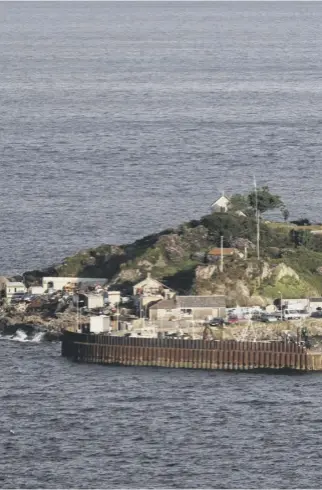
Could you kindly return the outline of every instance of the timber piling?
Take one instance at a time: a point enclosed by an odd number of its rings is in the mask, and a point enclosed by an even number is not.
[[[310,371],[322,371],[322,354],[308,352],[304,346],[295,343],[279,342],[246,342],[231,340],[199,340],[164,338],[121,337],[106,335],[82,334],[65,331],[62,340],[62,355],[76,362],[132,366],[152,366],[172,368],[182,368],[216,370],[235,370],[239,371],[254,370],[281,370],[285,369],[305,372]]]

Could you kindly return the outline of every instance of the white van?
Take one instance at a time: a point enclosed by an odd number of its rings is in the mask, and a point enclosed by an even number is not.
[[[309,313],[305,310],[286,309],[281,312],[279,312],[275,315],[279,318],[282,318],[283,320],[287,320],[304,319],[310,317]]]

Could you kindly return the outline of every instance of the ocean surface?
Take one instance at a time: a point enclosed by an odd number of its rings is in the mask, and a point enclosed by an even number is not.
[[[244,192],[251,188],[254,173],[260,185],[266,184],[286,201],[293,219],[306,216],[321,221],[322,37],[322,3],[306,2],[173,2],[0,2],[0,139],[1,143],[0,224],[1,273],[14,273],[54,263],[77,250],[103,243],[122,243],[208,213],[211,203],[223,192]]]
[[[53,263],[78,250],[103,243],[122,243],[205,214],[221,192],[245,192],[251,187],[254,173],[260,186],[266,184],[284,199],[293,217],[309,217],[322,222],[321,178],[322,80],[322,4],[318,2],[156,3],[0,2],[0,140],[1,144],[0,219],[1,274],[15,273]],[[29,342],[22,334],[12,340],[0,339],[0,390],[1,488],[321,488],[321,462],[322,428],[320,375],[281,376],[141,368],[122,368],[72,364],[60,356],[60,345],[42,342],[38,336]]]
[[[0,395],[2,400],[0,413],[1,463],[0,488],[227,488],[260,489],[275,488],[321,488],[321,462],[322,430],[320,375],[279,375],[215,372],[150,368],[113,367],[74,364],[60,357],[60,344],[13,341],[0,339],[0,370],[1,374]]]

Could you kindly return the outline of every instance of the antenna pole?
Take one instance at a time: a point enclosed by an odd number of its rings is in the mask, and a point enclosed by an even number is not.
[[[256,179],[254,175],[254,182],[255,196],[256,216],[256,226],[257,230],[256,237],[256,244],[257,256],[258,262],[260,259],[260,251],[259,247],[260,237],[259,215],[258,206],[258,199],[257,188]]]
[[[221,253],[220,268],[220,272],[223,272],[223,257],[224,259],[223,252],[223,238],[225,237],[221,236],[220,239],[221,237],[221,243],[220,247]]]

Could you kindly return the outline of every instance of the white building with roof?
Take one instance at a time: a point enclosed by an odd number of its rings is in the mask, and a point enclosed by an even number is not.
[[[230,210],[231,206],[231,202],[229,198],[223,193],[221,197],[211,204],[211,212],[216,213],[226,213]],[[243,212],[239,210],[235,210],[234,214],[238,215],[239,216],[243,217],[247,216]]]
[[[62,289],[68,284],[78,284],[82,285],[83,284],[95,286],[99,285],[102,286],[107,282],[107,278],[98,278],[76,277],[63,277],[57,276],[59,277],[42,277],[42,285],[45,290],[52,289],[57,291]]]
[[[174,291],[156,279],[152,278],[150,273],[148,273],[146,278],[142,280],[133,286],[133,296],[139,298],[141,306],[144,306],[153,301],[158,301],[159,299],[170,298],[175,295],[175,291]]]
[[[229,199],[223,194],[222,195],[222,196],[214,202],[212,203],[211,208],[212,212],[219,212],[224,213],[228,212],[229,208],[231,204]]]
[[[22,294],[26,293],[27,290],[25,286],[22,282],[12,282],[8,281],[5,287],[6,297],[9,303],[10,302],[11,302],[12,297],[16,294]]]

